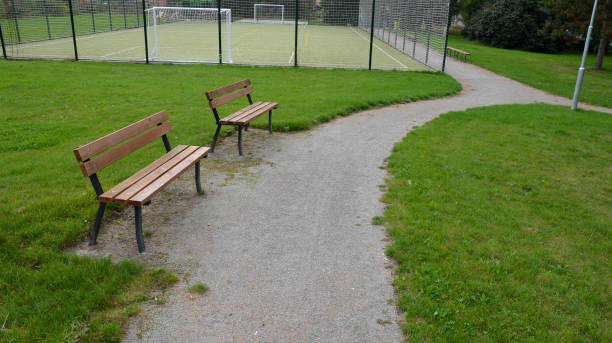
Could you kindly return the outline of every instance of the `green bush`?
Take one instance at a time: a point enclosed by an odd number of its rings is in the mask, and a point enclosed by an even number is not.
[[[493,0],[482,5],[467,21],[463,34],[470,39],[477,40],[484,44],[500,48],[511,49],[518,49],[542,52],[555,52],[559,50],[554,41],[550,38],[550,34],[543,30],[548,16],[539,6],[537,1],[529,0]]]

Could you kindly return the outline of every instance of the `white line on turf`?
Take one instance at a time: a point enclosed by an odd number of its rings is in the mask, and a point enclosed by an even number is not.
[[[402,66],[402,67],[407,69],[408,67],[404,64],[392,56],[381,48],[376,44],[374,43],[373,45],[380,51],[397,63]],[[350,29],[357,35],[366,41],[369,42],[369,40],[358,32],[353,28]]]
[[[292,54],[288,62],[288,64],[292,64],[291,63],[294,57],[295,53],[295,52],[296,51],[292,52]]]
[[[115,55],[119,54],[133,50],[138,49],[142,49],[145,47],[141,46],[138,46],[134,47],[121,50],[108,54],[99,57],[102,58],[106,58],[106,57]]]

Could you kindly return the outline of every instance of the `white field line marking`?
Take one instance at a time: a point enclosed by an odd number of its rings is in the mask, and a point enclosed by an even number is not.
[[[295,53],[295,52],[296,51],[292,52],[292,54],[288,62],[288,64],[292,64],[291,63],[294,57]]]
[[[378,50],[382,52],[387,56],[400,65],[404,68],[408,69],[408,67],[398,60],[385,51],[381,48],[375,43],[372,44],[378,49]],[[366,41],[369,42],[369,40],[363,36],[353,28],[351,28],[352,31],[360,37]]]
[[[145,48],[142,46],[138,46],[134,47],[121,50],[111,53],[101,56],[99,57],[102,58],[106,58],[106,57],[122,53],[133,50],[138,49]]]

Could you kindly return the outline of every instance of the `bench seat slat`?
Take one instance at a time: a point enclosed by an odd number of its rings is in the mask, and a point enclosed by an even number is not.
[[[103,202],[112,202],[115,197],[141,179],[153,171],[179,153],[188,147],[185,145],[179,145],[155,161],[120,183],[111,189],[100,195],[99,199]]]
[[[243,108],[236,112],[222,119],[222,121],[230,121],[240,115],[250,110],[250,108],[255,107],[253,106],[258,106],[263,102],[255,102],[255,103],[244,108]]]
[[[228,122],[232,123],[240,120],[241,118],[250,114],[257,111],[266,106],[266,103],[260,102],[258,102],[254,104],[249,106],[238,112],[226,118],[222,119],[222,121]]]
[[[211,148],[205,147],[198,147],[193,153],[174,166],[150,184],[128,200],[128,203],[137,206],[141,206],[153,197],[157,193],[167,186],[171,182],[179,176],[186,170],[196,164],[201,159],[208,154]]]
[[[244,109],[244,111],[240,111],[225,118],[220,121],[220,125],[221,124],[246,125],[252,120],[261,115],[269,111],[278,107],[278,103],[266,102],[262,102],[260,103],[256,103]]]
[[[157,167],[153,169],[142,178],[120,192],[113,193],[112,201],[124,204],[128,203],[129,199],[166,172],[181,161],[193,153],[198,147],[188,146],[180,152],[172,157],[162,164],[157,164]],[[111,193],[112,190],[108,192]]]

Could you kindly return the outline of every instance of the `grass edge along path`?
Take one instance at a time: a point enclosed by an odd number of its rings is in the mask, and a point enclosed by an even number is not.
[[[541,90],[571,99],[572,100],[578,71],[582,57],[582,53],[551,54],[537,53],[518,50],[503,49],[487,46],[463,37],[457,33],[449,35],[448,45],[471,53],[467,61],[498,74]],[[587,60],[587,66],[580,98],[581,102],[612,108],[612,61],[609,55],[602,70],[594,70],[595,55],[590,54]]]
[[[114,265],[109,261],[64,254],[61,249],[88,234],[98,206],[91,185],[81,174],[72,152],[75,147],[93,140],[163,109],[167,109],[173,129],[168,136],[172,144],[210,145],[215,127],[214,119],[204,97],[204,92],[245,78],[253,80],[255,101],[277,101],[281,105],[273,115],[274,130],[294,130],[305,129],[338,116],[377,106],[454,94],[462,88],[454,79],[442,73],[335,70],[295,68],[191,65],[146,65],[85,62],[0,61],[3,78],[0,88],[0,135],[4,138],[0,143],[0,264],[0,320],[8,316],[6,330],[0,331],[0,341],[34,341],[63,342],[82,335],[82,329],[87,328],[85,340],[107,340],[120,334],[120,325],[134,310],[133,304],[144,300],[143,296],[129,296],[156,282],[142,282],[142,267],[130,261]],[[161,142],[137,151],[100,172],[101,185],[108,189],[160,156],[164,151]],[[236,105],[224,105],[221,114],[226,115],[246,104],[238,100]],[[265,128],[267,117],[253,123]],[[145,285],[133,292],[128,289],[139,284]],[[232,128],[224,128],[224,132],[231,132]]]
[[[394,149],[388,160],[388,190],[381,199],[388,204],[383,218],[374,218],[379,225],[382,219],[393,241],[386,251],[400,264],[393,282],[398,298],[398,306],[405,314],[404,331],[409,342],[603,342],[612,340],[612,297],[610,292],[612,243],[612,188],[609,181],[612,170],[612,115],[590,111],[573,112],[565,107],[541,105],[494,106],[448,113],[410,132]]]

